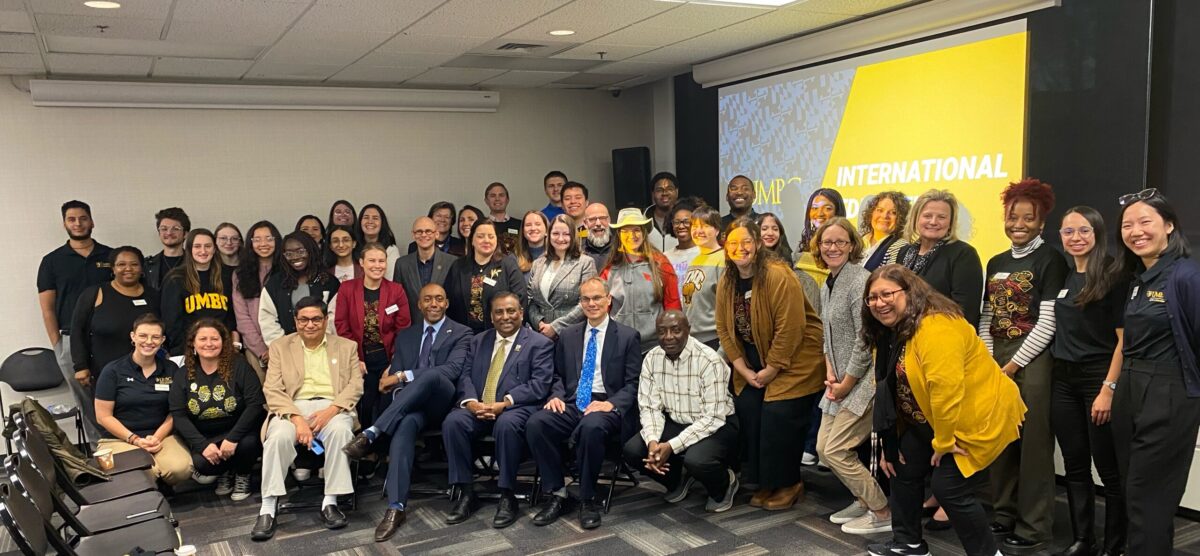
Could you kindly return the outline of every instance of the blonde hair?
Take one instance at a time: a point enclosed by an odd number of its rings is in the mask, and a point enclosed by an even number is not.
[[[949,205],[950,211],[950,219],[948,232],[945,238],[948,242],[958,241],[958,218],[959,204],[954,194],[947,190],[932,189],[920,195],[913,203],[904,228],[904,238],[910,243],[915,243],[919,241],[919,235],[917,227],[920,214],[929,202],[943,202]]]

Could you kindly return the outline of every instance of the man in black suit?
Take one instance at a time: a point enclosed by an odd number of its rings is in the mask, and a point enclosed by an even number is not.
[[[436,225],[431,218],[422,216],[414,221],[412,232],[416,250],[398,259],[395,263],[393,271],[393,280],[403,285],[408,300],[419,299],[419,293],[427,284],[436,284],[444,286],[449,269],[456,257],[440,250],[436,247],[437,231]],[[409,303],[411,322],[418,323],[422,316],[416,303]]]
[[[477,334],[471,342],[470,368],[464,371],[458,381],[458,404],[443,422],[442,429],[449,467],[449,482],[461,495],[445,521],[449,524],[465,522],[478,507],[474,489],[472,440],[490,432],[496,441],[495,452],[498,463],[501,498],[491,526],[498,528],[507,527],[517,520],[518,505],[513,493],[517,470],[523,457],[526,420],[545,403],[553,378],[553,343],[544,336],[522,325],[524,316],[518,296],[510,292],[497,292],[491,300],[490,314],[494,329]]]
[[[555,350],[555,376],[549,402],[529,420],[526,429],[526,438],[540,471],[546,501],[533,520],[534,525],[542,526],[550,524],[567,511],[568,500],[562,466],[562,447],[569,438],[575,438],[581,500],[580,523],[583,529],[593,529],[601,524],[601,507],[595,498],[596,482],[605,456],[608,439],[619,439],[623,442],[637,432],[638,424],[637,389],[642,360],[639,331],[609,319],[608,312],[611,300],[607,283],[599,278],[591,278],[580,285],[580,303],[587,320],[564,329]]]
[[[343,449],[350,458],[359,459],[371,452],[371,443],[386,437],[391,437],[389,463],[386,488],[390,504],[375,532],[375,542],[383,542],[391,538],[406,518],[405,513],[417,438],[427,424],[440,422],[451,407],[455,389],[454,385],[466,364],[472,336],[471,328],[444,317],[449,303],[444,289],[435,283],[422,287],[417,304],[423,316],[422,326],[410,326],[397,335],[390,374],[381,379],[379,389],[383,392],[396,388],[393,401],[371,426],[360,433]]]

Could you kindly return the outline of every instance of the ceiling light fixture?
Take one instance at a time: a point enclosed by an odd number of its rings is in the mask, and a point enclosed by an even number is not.
[[[557,36],[567,36],[575,34],[576,31],[570,30],[563,29],[565,30],[555,30],[549,31],[548,35]]]
[[[115,9],[121,7],[120,3],[115,1],[95,0],[89,0],[84,2],[84,5],[88,7],[100,9]]]

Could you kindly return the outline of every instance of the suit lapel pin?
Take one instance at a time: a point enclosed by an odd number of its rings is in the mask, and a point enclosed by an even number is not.
[[[523,347],[519,344],[515,344],[513,349],[515,353],[516,351],[518,354],[521,350],[521,347]]]
[[[332,365],[336,365],[337,363],[337,359],[335,358],[330,360]]]

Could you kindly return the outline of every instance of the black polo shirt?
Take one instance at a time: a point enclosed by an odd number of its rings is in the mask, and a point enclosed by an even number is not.
[[[85,258],[72,249],[68,241],[61,247],[44,256],[39,267],[37,278],[38,292],[56,291],[55,312],[60,330],[70,330],[75,304],[82,291],[89,286],[111,281],[113,277],[109,260],[111,248],[96,241],[90,255]]]
[[[1165,256],[1133,280],[1126,304],[1124,316],[1125,329],[1123,355],[1126,360],[1133,359],[1180,365],[1181,362],[1171,326],[1166,297],[1167,284],[1172,268],[1179,262],[1176,256]]]
[[[144,375],[141,368],[133,360],[130,354],[113,361],[104,367],[95,385],[95,399],[114,402],[113,416],[132,432],[143,437],[153,434],[169,415],[169,388],[178,365],[163,357],[156,358],[157,368],[148,378]],[[105,437],[113,438],[109,431],[104,430]]]

